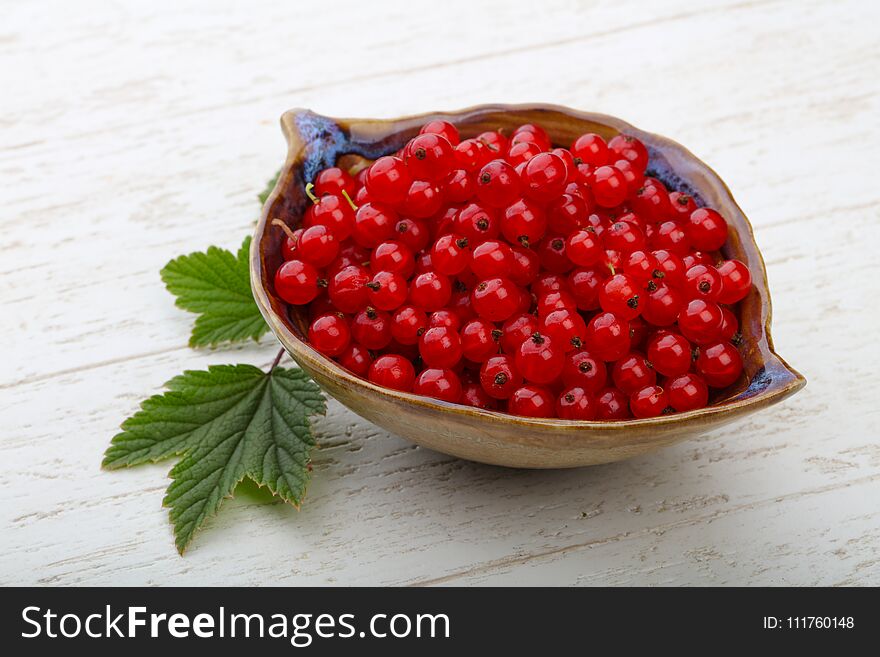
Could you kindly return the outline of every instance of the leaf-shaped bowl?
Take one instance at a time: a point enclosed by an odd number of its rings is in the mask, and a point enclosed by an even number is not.
[[[291,110],[280,119],[288,144],[288,156],[275,187],[264,205],[251,248],[251,279],[255,298],[268,324],[289,353],[324,390],[362,417],[396,434],[428,448],[470,460],[513,467],[544,468],[574,467],[615,461],[642,454],[707,432],[787,398],[805,385],[805,379],[774,352],[770,334],[771,306],[764,265],[749,222],[718,175],[689,151],[671,140],[639,130],[617,118],[548,105],[486,105],[450,113],[436,113],[390,120],[328,118],[305,110]],[[315,350],[306,342],[307,316],[303,309],[290,309],[274,292],[273,276],[281,263],[282,231],[271,226],[272,218],[280,218],[290,225],[298,224],[309,202],[303,187],[321,170],[352,154],[369,160],[398,150],[427,120],[444,119],[454,123],[465,138],[493,129],[510,130],[523,123],[537,123],[546,129],[555,143],[567,146],[581,133],[594,132],[608,139],[621,132],[636,136],[648,146],[652,172],[670,187],[692,194],[699,204],[715,208],[728,220],[730,229],[724,255],[746,262],[753,276],[753,289],[739,305],[744,372],[739,381],[711,399],[707,408],[649,419],[608,422],[589,422],[524,418],[462,406],[380,387],[355,376]]]

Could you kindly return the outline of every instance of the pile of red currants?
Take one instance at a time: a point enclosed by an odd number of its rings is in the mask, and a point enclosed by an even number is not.
[[[440,120],[430,122],[396,154],[381,157],[355,174],[337,167],[324,169],[305,189],[313,202],[296,231],[277,221],[287,234],[275,283],[276,294],[293,306],[309,305],[309,344],[355,374],[382,386],[461,404],[523,416],[587,420],[645,418],[706,407],[710,388],[726,388],[742,373],[737,316],[732,309],[751,289],[750,271],[743,263],[719,255],[728,233],[725,219],[713,209],[698,207],[693,198],[647,175],[649,151],[637,138],[620,134],[607,141],[592,132],[578,137],[569,149],[554,147],[546,131],[534,124],[521,125],[508,136],[494,130],[463,140],[454,125]]]

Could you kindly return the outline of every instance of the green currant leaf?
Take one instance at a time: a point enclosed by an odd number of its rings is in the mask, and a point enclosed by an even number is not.
[[[217,247],[209,247],[206,252],[198,252],[176,258],[168,263],[161,271],[161,277],[168,290],[177,297],[176,306],[200,315],[195,320],[189,343],[191,347],[214,346],[222,342],[236,342],[251,339],[257,340],[269,330],[252,296],[249,273],[249,251],[251,238],[247,237],[237,254]]]
[[[207,371],[187,371],[167,383],[168,392],[145,399],[140,410],[122,424],[122,431],[113,438],[104,458],[103,468],[114,469],[157,461],[177,456],[182,457],[169,473],[172,479],[163,502],[169,508],[178,550],[183,553],[195,533],[207,519],[216,514],[224,498],[231,497],[235,486],[246,477],[298,508],[304,496],[309,478],[310,452],[315,445],[309,417],[326,413],[326,402],[317,385],[300,370],[275,368],[267,373],[249,364],[210,366]]]

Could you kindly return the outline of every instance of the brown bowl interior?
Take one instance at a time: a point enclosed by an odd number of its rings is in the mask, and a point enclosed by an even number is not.
[[[277,185],[264,206],[251,251],[251,278],[256,300],[273,331],[295,360],[330,393],[365,418],[418,443],[465,458],[506,465],[533,467],[577,466],[620,459],[692,436],[779,401],[802,388],[806,381],[774,352],[770,334],[771,306],[763,260],[755,242],[751,226],[718,175],[683,147],[663,137],[644,132],[616,118],[545,105],[513,106],[496,105],[391,120],[333,119],[300,109],[284,113],[281,123],[290,149]],[[698,204],[715,208],[727,218],[731,230],[723,255],[746,262],[753,274],[753,289],[739,305],[744,372],[738,382],[714,396],[708,408],[651,419],[614,422],[576,422],[552,419],[528,419],[479,410],[380,388],[355,376],[313,350],[306,342],[307,318],[303,309],[290,309],[274,292],[273,275],[281,263],[282,230],[270,226],[273,217],[297,226],[309,202],[303,187],[321,170],[349,156],[372,159],[398,150],[426,121],[439,117],[453,122],[466,138],[494,128],[508,131],[528,121],[543,126],[556,144],[567,146],[580,134],[593,131],[608,139],[621,132],[638,137],[650,149],[651,173],[673,188],[693,195]]]

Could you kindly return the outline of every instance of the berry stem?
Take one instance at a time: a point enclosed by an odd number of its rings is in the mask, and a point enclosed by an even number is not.
[[[352,209],[356,212],[357,212],[359,208],[353,201],[350,197],[347,191],[343,189],[342,194]]]
[[[280,227],[287,236],[289,238],[290,238],[295,244],[297,240],[295,235],[291,228],[279,218],[274,218],[271,223],[272,225]]]
[[[311,191],[314,189],[314,184],[310,182],[305,187],[305,193],[313,203],[318,203],[319,201],[318,197]]]

